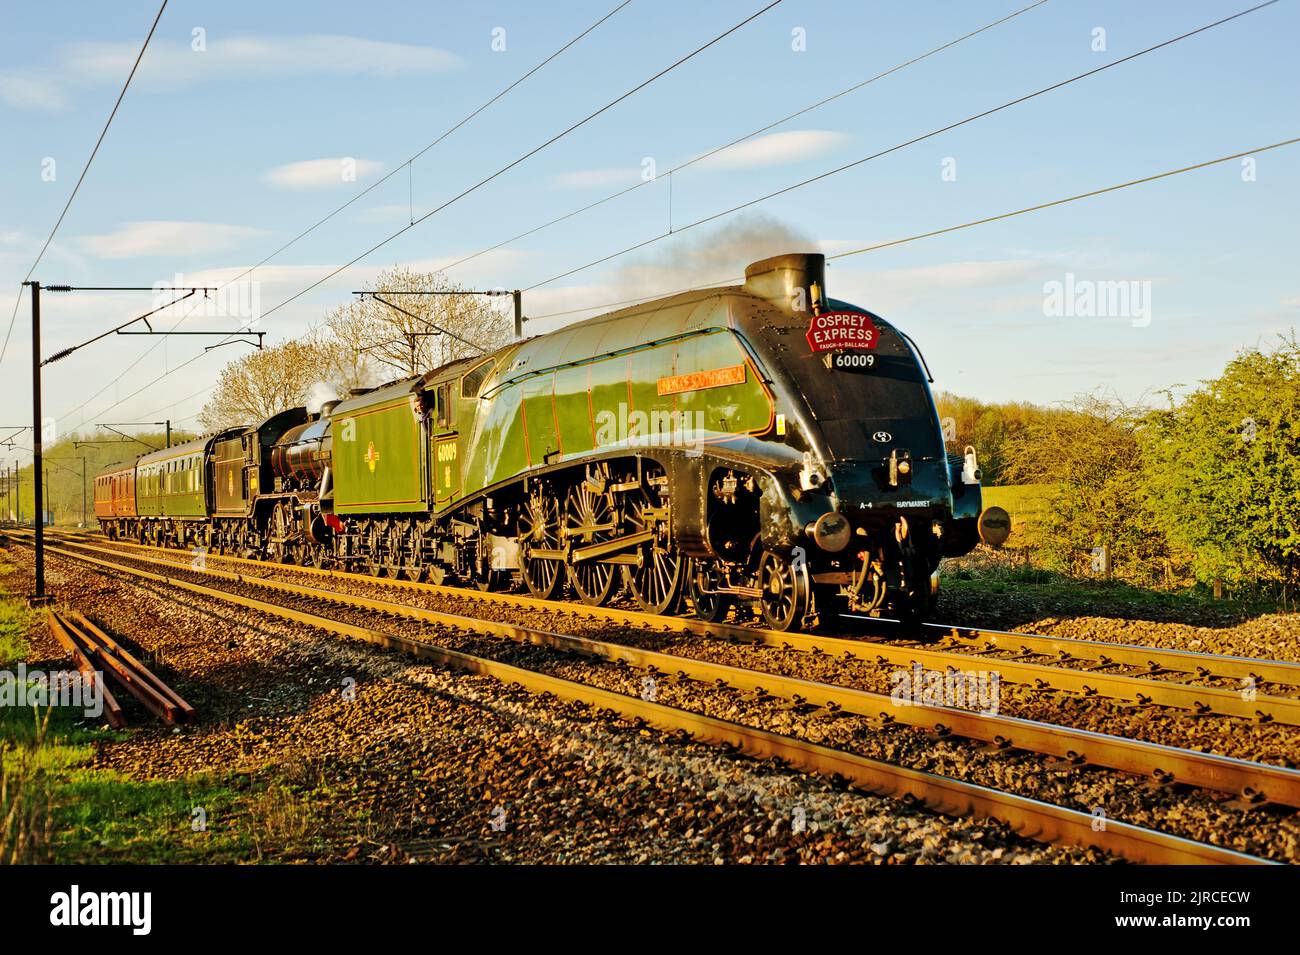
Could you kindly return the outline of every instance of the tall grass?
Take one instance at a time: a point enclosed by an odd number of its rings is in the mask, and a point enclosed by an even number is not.
[[[47,709],[43,718],[34,708],[34,730],[30,744],[16,743],[7,738],[0,738],[0,864],[42,864],[51,861],[52,787],[42,755],[48,732],[51,709]]]

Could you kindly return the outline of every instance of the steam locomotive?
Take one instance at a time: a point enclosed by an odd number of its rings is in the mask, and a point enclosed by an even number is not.
[[[966,554],[977,542],[982,493],[974,450],[948,455],[923,362],[909,337],[871,312],[824,296],[824,256],[791,253],[750,264],[743,285],[684,293],[616,311],[328,403],[315,415],[300,407],[155,453],[95,478],[95,514],[110,538],[417,579],[501,589],[521,584],[536,597],[557,598],[566,590],[586,604],[603,605],[625,591],[647,612],[674,613],[687,598],[695,615],[716,622],[739,606],[759,611],[770,628],[809,628],[845,612],[919,621],[932,609],[940,557]]]

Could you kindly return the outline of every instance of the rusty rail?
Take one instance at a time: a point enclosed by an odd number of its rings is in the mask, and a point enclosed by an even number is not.
[[[428,642],[381,631],[81,553],[54,547],[52,553],[299,623],[327,632],[368,642],[468,672],[482,674],[538,692],[613,711],[670,731],[685,732],[702,741],[727,744],[757,758],[778,758],[800,769],[842,777],[863,791],[912,800],[949,815],[975,815],[1000,821],[1025,837],[1046,842],[1094,846],[1140,862],[1160,864],[1270,864],[1268,860],[1127,823],[1109,820],[1099,828],[1093,815],[952,778],[897,766],[855,754],[510,665],[499,661],[447,649]],[[240,583],[264,583],[229,574]]]
[[[118,729],[126,727],[126,719],[120,704],[105,684],[103,672],[96,668],[92,653],[88,647],[82,642],[80,633],[58,614],[51,610],[47,614],[47,622],[52,636],[60,643],[73,659],[76,667],[84,679],[93,681],[99,684],[103,698],[105,718],[111,727]]]
[[[1077,764],[1086,764],[1234,794],[1254,803],[1271,802],[1300,808],[1300,771],[1283,767],[1020,718],[920,703],[898,704],[888,695],[701,660],[685,656],[635,648],[616,643],[425,609],[410,605],[207,568],[200,573],[216,578],[415,620],[452,629],[487,634],[667,673],[676,673],[703,682],[722,682],[741,690],[764,693],[866,717],[917,726],[939,734],[951,734],[1007,748],[1022,749],[1062,758]],[[126,557],[130,560],[167,564],[146,558]]]
[[[481,602],[538,609],[558,613],[631,624],[643,629],[685,633],[876,662],[909,670],[916,662],[931,670],[961,670],[989,662],[972,653],[895,645],[881,640],[774,631],[765,629],[547,600],[516,594],[493,594],[470,589],[390,579],[377,580],[369,575],[223,556],[219,559],[264,568],[271,572],[290,572],[416,590]],[[1128,675],[1113,674],[1026,661],[995,658],[1000,679],[1045,689],[1176,708],[1203,714],[1211,713],[1300,726],[1300,698],[1284,697]],[[177,549],[110,541],[116,546],[178,554]],[[77,541],[73,546],[110,555],[118,551]],[[176,566],[177,561],[141,556],[134,559],[156,564]],[[1216,654],[1198,655],[1205,661],[1217,660]],[[1144,648],[1131,648],[1148,654],[1161,652]],[[1271,661],[1250,661],[1264,665]]]
[[[982,647],[996,650],[1031,653],[1066,660],[1088,660],[1107,665],[1114,664],[1207,677],[1214,676],[1300,687],[1300,663],[1153,647],[939,624],[924,624],[925,630],[941,635],[960,645]]]
[[[135,698],[153,715],[169,725],[194,720],[195,709],[134,656],[100,628],[78,612],[49,610],[50,631],[73,655],[83,673],[91,672],[99,680],[110,677]],[[104,690],[106,715],[111,726],[119,729],[127,724],[118,702],[105,685]]]

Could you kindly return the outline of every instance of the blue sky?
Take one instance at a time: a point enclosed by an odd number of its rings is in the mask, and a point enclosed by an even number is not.
[[[415,152],[614,6],[615,0],[557,3],[202,3],[173,0],[85,184],[35,277],[46,283],[144,285],[171,280],[217,285],[250,266]],[[1101,198],[840,261],[828,271],[828,292],[877,311],[914,335],[942,388],[990,400],[1060,401],[1102,387],[1131,400],[1214,375],[1234,352],[1300,325],[1296,224],[1300,219],[1300,145],[1258,156],[1252,182],[1235,162]],[[537,316],[737,275],[751,259],[800,247],[835,252],[923,232],[1289,138],[1300,132],[1294,40],[1300,26],[1295,0],[1287,1],[1074,85],[526,294],[524,311]],[[1030,0],[881,2],[787,0],[734,35],[337,277],[261,320],[270,343],[297,335],[384,266],[447,264],[638,181],[647,156],[660,172],[1029,4]],[[678,227],[1244,9],[1248,1],[1049,3],[673,177],[672,220]],[[763,5],[760,0],[636,1],[439,146],[255,273],[264,312],[405,224],[638,83]],[[0,48],[0,322],[8,322],[17,288],[74,184],[156,10],[155,2],[51,2],[10,8]],[[235,345],[217,350],[114,407],[120,399],[203,351],[206,339],[111,338],[46,369],[46,408],[64,432],[99,421],[171,419],[190,426]],[[666,176],[629,195],[450,271],[450,278],[475,287],[525,287],[665,231],[669,214]],[[152,294],[44,296],[45,353],[84,339],[151,307]],[[1045,283],[1074,280],[1149,283],[1150,319],[1045,315]],[[0,371],[0,395],[16,421],[29,417],[29,315],[25,300]],[[234,328],[231,318],[194,316],[182,328]],[[342,156],[356,159],[356,182],[338,176]],[[535,332],[556,327],[573,316],[537,321]],[[505,51],[492,50],[494,28],[505,29]],[[206,51],[191,49],[195,28],[203,29]],[[792,50],[794,30],[804,30],[806,50]],[[56,179],[41,179],[52,157]]]

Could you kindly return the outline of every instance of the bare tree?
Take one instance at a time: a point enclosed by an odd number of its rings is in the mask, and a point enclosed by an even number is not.
[[[307,403],[315,386],[324,381],[325,359],[319,342],[290,340],[278,345],[255,351],[231,362],[223,369],[211,399],[204,407],[198,419],[205,429],[212,431],[243,424],[255,424],[275,413]]]
[[[313,390],[334,397],[345,397],[350,390],[365,388],[377,384],[381,377],[374,367],[374,362],[367,353],[357,348],[355,344],[341,339],[334,335],[328,327],[320,327],[312,330],[304,340],[310,343],[319,355],[319,381]]]
[[[381,273],[367,290],[381,295],[398,291],[419,291],[426,294],[392,296],[391,301],[418,319],[368,297],[339,307],[327,316],[325,326],[343,351],[365,356],[377,365],[403,375],[418,374],[460,358],[491,350],[510,341],[510,323],[491,298],[462,292],[462,287],[450,282],[439,272],[418,272],[399,266]],[[454,334],[438,333],[438,327]]]

